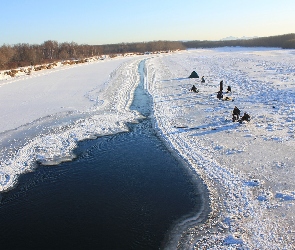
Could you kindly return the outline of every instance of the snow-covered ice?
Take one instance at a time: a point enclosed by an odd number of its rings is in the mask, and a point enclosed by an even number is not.
[[[73,66],[61,66],[51,70],[45,70],[41,73],[35,72],[31,75],[26,75],[15,78],[0,81],[0,97],[1,107],[0,112],[1,122],[0,129],[1,157],[0,180],[0,190],[5,190],[13,186],[17,180],[18,175],[34,168],[36,161],[49,165],[73,159],[72,151],[77,145],[77,141],[127,130],[126,122],[132,122],[141,117],[140,113],[129,109],[132,102],[133,93],[139,81],[138,66],[140,59],[122,57],[110,60],[99,61]]]
[[[116,58],[74,66],[61,66],[54,69],[10,79],[0,80],[0,142],[1,146],[0,187],[2,191],[12,187],[21,173],[33,170],[36,160],[48,165],[73,158],[72,151],[77,145],[77,141],[127,130],[125,122],[135,122],[142,117],[140,113],[130,109],[134,91],[140,80],[139,63],[145,59],[145,87],[153,101],[153,115],[155,128],[166,143],[176,150],[189,164],[190,168],[200,176],[206,185],[210,194],[211,211],[206,224],[190,226],[183,234],[179,248],[200,249],[295,249],[295,229],[294,225],[295,205],[294,163],[295,129],[295,51],[275,48],[219,48],[182,51],[177,53]],[[250,123],[233,123],[230,116],[234,106],[251,115]],[[224,80],[224,88],[230,85],[233,92],[224,95],[230,97],[230,101],[217,100],[216,96],[220,80]],[[193,69],[207,81],[202,84],[200,79],[187,79]],[[199,94],[188,91],[194,83],[199,90]]]

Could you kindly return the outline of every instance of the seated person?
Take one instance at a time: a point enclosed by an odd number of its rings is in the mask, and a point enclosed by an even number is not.
[[[232,113],[233,117],[232,119],[233,121],[234,122],[238,120],[240,115],[240,110],[235,106]]]
[[[250,119],[250,115],[245,112],[242,118],[241,117],[241,121],[248,121],[249,123]]]
[[[196,92],[197,93],[198,92],[196,87],[194,86],[196,85],[193,85],[190,91]]]
[[[223,98],[223,95],[221,91],[219,91],[218,90],[217,97],[219,100]]]

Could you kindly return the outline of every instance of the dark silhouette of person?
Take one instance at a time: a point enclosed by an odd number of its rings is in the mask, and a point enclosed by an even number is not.
[[[227,88],[227,92],[231,92],[231,86],[228,86]]]
[[[203,77],[202,75],[201,82],[201,83],[205,83],[204,75]]]
[[[233,122],[237,121],[239,119],[240,115],[240,110],[235,106],[232,113],[233,116],[232,120],[233,118]]]
[[[198,92],[196,87],[194,86],[196,85],[193,85],[190,91],[197,93]]]
[[[241,119],[241,121],[248,121],[249,123],[250,119],[250,115],[249,114],[245,112]]]
[[[223,98],[223,95],[221,91],[218,91],[217,93],[217,97],[219,100]]]
[[[223,88],[223,81],[224,80],[220,81],[220,91],[222,94]]]

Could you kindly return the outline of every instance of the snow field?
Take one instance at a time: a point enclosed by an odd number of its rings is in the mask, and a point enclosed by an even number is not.
[[[193,244],[195,249],[294,249],[294,202],[295,196],[293,180],[294,172],[294,95],[294,77],[295,61],[294,52],[277,49],[262,49],[258,48],[246,49],[223,48],[208,50],[194,50],[171,56],[153,58],[147,61],[149,89],[154,101],[154,114],[158,127],[166,141],[186,159],[205,182],[211,194],[210,198],[212,210],[207,223],[187,230],[188,238]],[[250,122],[241,124],[231,122],[231,114],[234,106],[238,106],[242,112],[248,112],[252,118]],[[233,92],[226,95],[235,101],[221,101],[216,98],[220,80],[224,80],[224,90],[230,84]],[[206,84],[201,84],[200,79],[186,79],[193,70],[206,79]],[[197,94],[189,91],[193,83],[201,91]]]

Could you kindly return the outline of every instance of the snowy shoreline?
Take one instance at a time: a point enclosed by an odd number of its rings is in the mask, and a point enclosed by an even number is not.
[[[2,146],[1,153],[0,182],[0,192],[11,188],[16,184],[18,175],[34,169],[36,161],[46,165],[53,165],[63,161],[71,160],[75,157],[72,152],[78,141],[128,130],[126,123],[135,121],[142,117],[138,112],[129,110],[132,100],[131,95],[138,83],[139,79],[137,66],[140,60],[122,58],[102,63],[98,62],[78,67],[72,67],[62,71],[45,72],[38,76],[28,80],[27,77],[9,82],[5,82],[2,95],[14,93],[14,98],[2,106],[7,105],[11,112],[1,108],[1,117],[7,117],[6,124],[2,122],[0,142]],[[29,87],[33,79],[35,80],[33,90],[27,89],[25,93],[18,93],[19,84],[24,84]],[[25,101],[30,102],[29,108],[35,111],[31,114],[26,111],[22,105]],[[102,64],[107,67],[101,69],[103,75],[96,79],[97,75],[96,69],[100,69]],[[89,69],[88,83],[83,87],[85,74]],[[35,93],[44,92],[40,98],[36,98]],[[66,111],[55,113],[64,104],[61,109]],[[68,84],[71,88],[64,88],[63,84]],[[57,82],[52,91],[53,80]],[[40,124],[35,120],[39,115]],[[21,127],[30,127],[28,131]],[[65,105],[73,104],[69,108]],[[23,126],[18,125],[25,121]],[[50,101],[52,106],[47,106]],[[44,117],[47,121],[43,124]],[[67,77],[60,79],[63,75]],[[71,85],[74,81],[76,85]],[[4,98],[0,99],[5,102]]]
[[[72,151],[77,145],[77,141],[104,135],[127,131],[126,122],[135,122],[143,117],[136,111],[130,109],[134,91],[140,81],[138,66],[144,58],[146,72],[145,87],[153,100],[153,116],[156,128],[165,142],[178,152],[204,182],[210,193],[210,202],[212,210],[206,223],[202,225],[194,225],[187,230],[177,248],[201,249],[293,249],[295,236],[294,219],[295,186],[293,182],[294,170],[295,122],[294,96],[295,88],[295,50],[283,50],[275,48],[219,48],[204,50],[193,50],[165,55],[122,58],[73,67],[9,81],[0,82],[1,117],[3,121],[0,132],[1,155],[0,176],[0,191],[4,191],[16,184],[18,175],[33,170],[35,161],[50,165],[73,158]],[[252,118],[249,123],[240,124],[231,122],[231,113],[234,106],[238,106],[242,112],[248,112]],[[234,101],[223,101],[216,98],[220,80],[224,80],[226,86],[231,85],[233,92],[228,94]],[[193,70],[206,79],[206,84],[201,84],[199,79],[187,79]],[[49,117],[48,129],[34,122],[43,117]],[[29,130],[10,135],[8,131],[17,131],[26,124],[32,125]],[[193,83],[201,91],[197,94],[189,91]]]
[[[294,95],[295,58],[292,50],[286,51],[278,49],[254,48],[225,48],[213,50],[194,50],[178,55],[148,60],[149,89],[154,99],[155,116],[159,127],[167,141],[186,159],[205,182],[211,194],[210,198],[212,211],[206,224],[194,227],[188,230],[187,237],[195,249],[234,249],[238,248],[249,249],[294,249],[294,185],[292,179],[294,172]],[[231,113],[235,105],[252,116],[250,123],[231,123]],[[220,80],[224,80],[226,85],[231,85],[233,92],[228,94],[234,101],[221,101],[216,98]],[[199,79],[186,79],[194,69],[207,80],[205,84],[201,84]],[[201,91],[197,94],[188,91],[193,83]],[[199,232],[205,232],[201,237]]]

